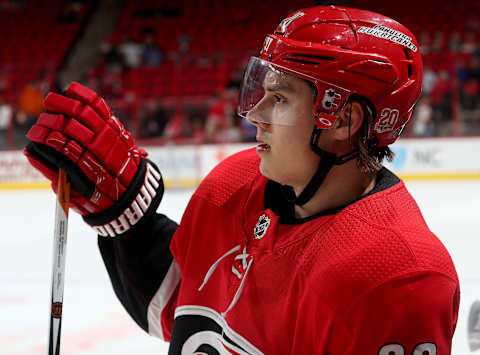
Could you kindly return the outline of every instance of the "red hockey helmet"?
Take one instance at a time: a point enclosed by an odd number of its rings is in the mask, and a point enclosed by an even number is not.
[[[413,108],[421,92],[422,76],[422,62],[417,41],[411,32],[401,24],[385,16],[373,12],[343,7],[329,6],[318,6],[297,11],[283,20],[273,34],[267,35],[259,56],[251,58],[246,70],[240,95],[239,114],[244,117],[264,96],[263,88],[265,80],[269,80],[269,73],[286,73],[312,82],[317,90],[317,98],[313,108],[317,127],[325,129],[332,127],[337,117],[337,113],[352,95],[360,96],[367,101],[374,114],[374,121],[370,129],[369,138],[376,138],[378,147],[389,145],[395,141],[412,115]],[[279,81],[279,75],[271,80]]]

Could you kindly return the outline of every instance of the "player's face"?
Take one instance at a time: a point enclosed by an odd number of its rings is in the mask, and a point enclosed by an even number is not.
[[[257,127],[257,139],[260,143],[257,147],[257,152],[261,158],[260,169],[264,176],[279,183],[289,185],[300,191],[308,182],[318,167],[319,158],[310,148],[309,143],[314,123],[314,119],[312,111],[314,103],[314,90],[305,80],[286,74],[272,71],[266,75],[263,86],[265,91],[263,98],[248,112],[247,119]],[[283,121],[289,122],[289,125],[281,125]]]

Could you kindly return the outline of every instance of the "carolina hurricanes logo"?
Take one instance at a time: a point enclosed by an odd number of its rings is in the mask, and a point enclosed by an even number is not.
[[[181,306],[176,309],[174,327],[170,344],[170,354],[191,355],[263,355],[263,353],[246,339],[229,327],[225,319],[217,312],[211,308],[191,305],[193,306]],[[182,331],[174,331],[177,329]]]
[[[258,221],[254,229],[254,233],[255,239],[259,239],[263,238],[270,224],[270,219],[266,216],[268,215],[264,214],[260,216]]]

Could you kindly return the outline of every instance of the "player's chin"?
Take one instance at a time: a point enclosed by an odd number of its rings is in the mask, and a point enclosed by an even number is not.
[[[264,161],[263,157],[260,161],[259,168],[260,171],[263,176],[270,180],[272,180],[272,178],[270,172],[268,168],[268,163]]]
[[[276,169],[274,164],[272,164],[271,157],[262,157],[260,162],[259,169],[262,175],[266,178],[270,180],[272,180],[279,183],[282,183],[282,180],[280,172]]]

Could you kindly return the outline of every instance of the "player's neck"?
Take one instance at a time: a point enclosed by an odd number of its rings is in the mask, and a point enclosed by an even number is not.
[[[368,174],[361,172],[357,165],[355,159],[345,164],[333,167],[328,174],[320,187],[311,200],[302,206],[295,206],[295,214],[297,218],[305,218],[325,211],[330,210],[346,205],[371,191],[374,188],[376,180],[376,174]]]

